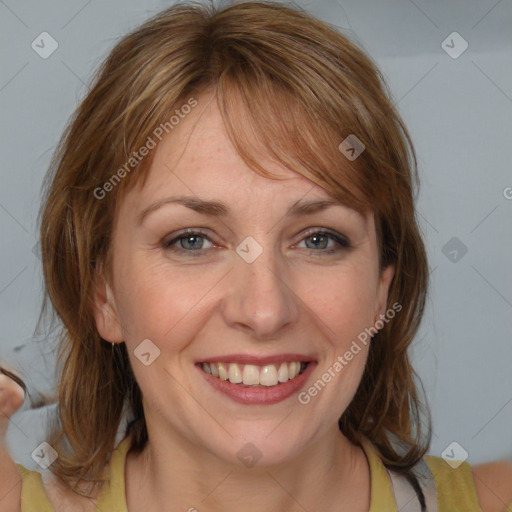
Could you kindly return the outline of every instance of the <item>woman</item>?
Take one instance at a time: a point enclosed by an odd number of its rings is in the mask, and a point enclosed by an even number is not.
[[[365,55],[339,33],[303,13],[278,4],[249,2],[218,10],[206,5],[181,5],[170,8],[123,39],[110,54],[66,132],[53,163],[42,214],[41,237],[44,275],[49,298],[64,326],[61,348],[62,372],[59,389],[59,423],[47,439],[57,457],[43,476],[14,464],[3,448],[3,501],[14,510],[152,510],[385,511],[405,510],[474,511],[512,510],[512,468],[503,462],[472,469],[465,463],[454,469],[439,458],[426,456],[431,432],[422,426],[423,412],[407,350],[422,317],[429,269],[414,213],[416,162],[408,132],[393,107],[379,71]],[[3,412],[8,417],[22,402],[13,382],[5,376]],[[123,441],[116,446],[119,423],[125,412],[131,416]]]

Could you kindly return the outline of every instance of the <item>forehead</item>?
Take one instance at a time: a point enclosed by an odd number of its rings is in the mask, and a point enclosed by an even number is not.
[[[221,217],[232,219],[234,223],[243,222],[247,229],[248,223],[260,223],[270,229],[287,216],[291,218],[321,211],[321,207],[307,204],[322,201],[337,202],[335,207],[326,208],[331,219],[337,214],[361,227],[366,233],[374,231],[372,211],[361,214],[338,199],[326,189],[269,157],[265,149],[258,150],[255,136],[253,153],[259,164],[275,177],[270,178],[255,172],[237,152],[228,134],[215,96],[211,92],[197,96],[197,106],[179,121],[168,134],[164,135],[157,146],[145,179],[125,195],[118,205],[117,223],[121,219],[138,224],[150,213],[172,199],[186,197],[194,202],[208,201],[222,206],[201,205],[194,211],[224,211]],[[244,129],[252,130],[252,123],[244,123]],[[193,210],[183,210],[189,213]]]
[[[250,170],[233,146],[226,131],[216,100],[210,95],[198,98],[198,106],[183,119],[170,133],[166,134],[158,145],[150,171],[148,193],[150,188],[157,188],[174,176],[176,181],[181,179],[181,188],[190,186],[190,193],[205,189],[218,193],[231,186],[243,188],[249,186],[261,176]],[[259,155],[260,161],[274,173],[294,186],[307,181],[300,175],[280,165],[273,164],[266,159],[262,150]],[[272,182],[279,188],[278,181]]]
[[[299,174],[266,157],[263,148],[258,154],[259,163],[279,179],[272,179],[262,176],[250,168],[238,154],[231,142],[227,133],[215,98],[210,93],[198,97],[198,106],[179,122],[158,144],[153,160],[143,187],[138,190],[138,200],[147,200],[162,197],[172,191],[174,195],[196,195],[202,197],[214,196],[234,200],[244,197],[254,200],[266,196],[285,202],[290,199],[304,196],[308,199],[335,199],[328,191]]]

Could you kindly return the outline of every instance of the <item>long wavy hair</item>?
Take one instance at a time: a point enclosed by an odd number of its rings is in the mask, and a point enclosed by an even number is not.
[[[121,39],[106,58],[63,134],[47,176],[40,228],[43,269],[48,299],[63,325],[59,348],[59,417],[49,441],[60,455],[49,469],[78,493],[78,482],[100,484],[107,479],[105,469],[115,445],[115,440],[126,406],[132,417],[124,434],[132,436],[131,450],[141,452],[148,440],[141,393],[133,374],[124,343],[114,349],[98,335],[93,314],[94,281],[98,273],[109,275],[112,232],[119,206],[126,192],[147,178],[154,150],[127,172],[117,172],[160,126],[168,122],[175,110],[207,90],[214,91],[229,137],[242,158],[256,173],[275,179],[260,163],[261,152],[317,184],[358,212],[374,212],[381,270],[392,263],[397,268],[389,290],[388,304],[399,303],[403,309],[376,334],[370,347],[366,368],[354,399],[339,420],[339,429],[356,445],[366,438],[376,447],[386,467],[401,472],[412,482],[424,504],[413,469],[430,446],[430,416],[419,395],[419,382],[410,361],[408,349],[419,326],[425,305],[429,269],[414,207],[418,183],[417,160],[409,134],[392,101],[391,93],[376,65],[355,43],[336,29],[297,8],[276,2],[243,2],[219,8],[209,3],[182,2],[165,10]],[[351,134],[365,146],[358,159],[348,158],[339,145]]]

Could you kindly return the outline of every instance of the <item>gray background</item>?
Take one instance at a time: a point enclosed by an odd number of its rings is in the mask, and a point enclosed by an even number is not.
[[[419,158],[421,186],[418,208],[430,259],[431,291],[425,318],[414,345],[413,358],[431,404],[434,432],[431,453],[439,456],[454,440],[469,453],[470,464],[505,457],[512,459],[512,273],[511,269],[512,229],[512,175],[509,155],[512,137],[512,2],[508,0],[411,1],[311,0],[297,3],[321,18],[339,27],[369,53],[384,72],[399,110],[411,132]],[[94,70],[118,38],[171,2],[73,0],[48,2],[0,0],[1,52],[0,100],[1,122],[0,232],[0,358],[21,372],[33,395],[53,392],[54,336],[34,332],[41,299],[41,268],[37,244],[37,216],[40,203],[40,187],[52,153],[68,118],[82,98]],[[26,406],[13,417],[8,439],[16,460],[30,467],[36,467],[29,454],[44,440],[44,424],[48,408],[29,412]],[[59,43],[56,51],[44,60],[30,46],[45,30]],[[455,59],[464,41],[448,36],[455,31],[469,44],[467,50]]]

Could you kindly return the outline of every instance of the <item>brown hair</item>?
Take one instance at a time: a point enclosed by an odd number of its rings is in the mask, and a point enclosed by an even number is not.
[[[19,377],[19,376],[3,367],[0,366],[0,374],[3,374],[15,381],[23,390],[26,395],[27,392],[27,388],[25,383],[22,378]]]
[[[148,440],[140,390],[134,378],[124,344],[113,348],[98,335],[93,315],[93,292],[96,273],[109,274],[111,238],[118,206],[127,190],[146,181],[154,150],[99,199],[97,194],[160,124],[167,122],[176,108],[205,91],[214,90],[229,136],[239,154],[257,172],[268,177],[274,177],[259,164],[259,151],[318,184],[358,212],[374,211],[381,269],[392,263],[397,267],[389,292],[388,304],[399,303],[403,309],[374,336],[364,375],[353,401],[339,421],[340,430],[355,444],[367,437],[378,450],[386,466],[402,472],[414,481],[410,468],[426,453],[430,440],[430,420],[427,413],[427,435],[421,423],[422,408],[407,350],[418,328],[424,309],[429,269],[414,210],[417,163],[410,137],[391,100],[391,95],[377,67],[356,45],[335,29],[297,9],[273,2],[243,2],[222,9],[191,2],[170,7],[122,39],[109,54],[66,130],[52,162],[41,218],[41,237],[44,275],[49,299],[64,325],[59,353],[62,370],[59,387],[60,428],[51,442],[60,454],[50,469],[69,484],[78,480],[101,483],[105,477],[103,470],[111,455],[125,400],[134,416],[127,429],[133,439],[132,450],[141,451]],[[337,147],[352,133],[366,146],[361,155],[351,162]]]

